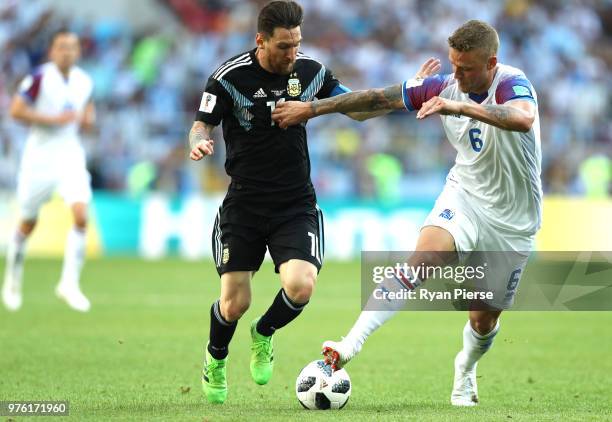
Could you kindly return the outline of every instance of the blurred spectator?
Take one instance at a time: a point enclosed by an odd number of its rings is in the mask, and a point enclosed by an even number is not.
[[[609,159],[612,155],[612,81],[609,70],[612,65],[612,3],[593,0],[562,1],[408,0],[321,0],[302,2],[305,9],[303,52],[326,62],[343,83],[353,89],[392,85],[410,77],[425,58],[435,55],[443,60],[443,72],[449,72],[446,38],[460,23],[472,18],[486,19],[499,30],[501,39],[500,61],[523,69],[537,90],[540,105],[544,186],[549,193],[610,195]],[[176,194],[225,189],[224,150],[220,131],[216,130],[216,155],[203,164],[193,164],[186,158],[186,137],[208,75],[219,65],[222,59],[254,47],[256,15],[264,0],[159,0],[154,4],[174,13],[161,15],[157,27],[135,32],[128,15],[109,18],[62,15],[47,6],[52,2],[5,0],[0,3],[0,104],[4,111],[20,79],[45,60],[47,34],[66,24],[78,30],[83,41],[83,65],[95,79],[99,121],[99,132],[87,142],[94,185],[97,189],[128,190],[135,194],[157,189]],[[413,115],[397,113],[360,124],[340,116],[318,118],[309,123],[312,176],[319,196],[398,198],[416,193],[436,196],[455,155],[436,120],[416,123]],[[12,187],[24,131],[3,113],[0,117],[0,189]],[[184,32],[167,33],[169,15],[184,25]],[[608,172],[604,171],[603,159],[608,159]]]
[[[611,194],[610,189],[612,181],[612,160],[608,157],[601,155],[595,155],[586,159],[580,166],[580,176],[584,184],[587,197],[592,198],[604,198]]]

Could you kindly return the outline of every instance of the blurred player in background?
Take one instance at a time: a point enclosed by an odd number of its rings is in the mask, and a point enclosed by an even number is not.
[[[22,304],[22,276],[26,241],[35,227],[40,209],[56,190],[71,208],[74,219],[74,226],[68,235],[61,277],[55,293],[72,308],[84,312],[90,310],[90,302],[82,293],[79,285],[80,275],[84,260],[88,205],[91,198],[90,176],[86,168],[85,154],[78,135],[79,128],[92,129],[95,118],[95,109],[91,99],[93,84],[89,76],[75,64],[81,54],[78,36],[67,30],[60,30],[53,35],[50,42],[49,55],[50,60],[24,79],[11,103],[10,113],[13,118],[31,127],[22,158],[17,183],[17,195],[20,211],[20,220],[16,231],[9,242],[2,295],[3,304],[11,311],[18,310]]]
[[[191,160],[200,160],[214,151],[211,135],[213,128],[222,122],[227,152],[225,167],[232,180],[215,222],[213,234],[213,249],[216,266],[221,279],[221,297],[211,305],[209,342],[206,348],[202,383],[205,396],[210,402],[223,403],[227,397],[226,365],[229,345],[240,318],[251,305],[250,281],[261,264],[268,249],[281,280],[281,288],[267,311],[251,323],[252,351],[250,367],[252,379],[258,384],[266,384],[273,374],[273,333],[297,318],[309,301],[323,260],[324,243],[322,214],[316,203],[315,191],[310,178],[310,164],[305,125],[298,125],[285,130],[276,126],[270,114],[277,105],[287,99],[309,100],[332,97],[349,91],[319,62],[298,52],[301,40],[302,8],[294,1],[272,1],[261,10],[258,19],[257,47],[234,57],[224,63],[210,76],[190,134]],[[384,114],[387,110],[373,112],[349,113],[350,117],[358,120]],[[437,61],[429,60],[422,70],[428,74],[439,66]]]
[[[475,406],[478,401],[476,378],[476,363],[491,346],[498,331],[500,311],[511,306],[528,254],[533,248],[535,235],[541,224],[542,189],[540,179],[541,159],[540,132],[536,92],[521,70],[497,62],[499,39],[495,29],[482,21],[471,20],[458,28],[449,39],[449,58],[455,74],[438,75],[421,80],[411,80],[388,88],[366,90],[315,102],[289,102],[277,107],[272,116],[280,126],[290,128],[302,121],[321,114],[386,109],[418,110],[417,119],[423,119],[434,114],[440,115],[449,141],[457,151],[455,164],[448,174],[446,185],[421,230],[411,265],[437,266],[466,259],[472,251],[505,251],[506,261],[487,277],[494,295],[493,301],[471,311],[463,332],[463,348],[455,358],[455,378],[450,402],[457,406]],[[332,362],[342,366],[358,353],[368,336],[401,309],[400,303],[390,303],[386,309],[363,311],[347,336],[341,342],[324,342],[324,352]],[[426,280],[411,273],[401,273],[387,280],[388,284],[414,290]]]

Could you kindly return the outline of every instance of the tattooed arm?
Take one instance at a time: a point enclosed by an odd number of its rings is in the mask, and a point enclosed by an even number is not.
[[[507,104],[501,105],[491,105],[481,106],[477,104],[464,104],[461,113],[467,116],[506,130],[524,132],[528,132],[531,128],[535,119],[535,114],[536,106],[532,101],[516,100]]]
[[[211,139],[211,133],[215,126],[199,121],[195,121],[189,133],[189,142],[191,151],[190,154],[190,158],[195,161],[199,161],[207,155],[212,155],[214,152],[214,140]]]
[[[488,105],[472,104],[454,101],[439,97],[434,97],[423,104],[417,115],[417,119],[422,119],[436,113],[444,115],[453,114],[463,115],[503,129],[513,131],[526,132],[530,130],[535,119],[536,106],[533,102],[525,100],[515,100],[503,105]]]
[[[273,120],[283,129],[320,115],[337,112],[345,114],[355,120],[361,121],[386,114],[398,109],[404,109],[402,94],[402,83],[390,87],[379,89],[373,89],[351,92],[310,103],[286,102],[277,105],[272,114]],[[423,79],[438,72],[441,66],[439,59],[429,57],[421,66],[413,78],[418,79]]]
[[[371,106],[364,105],[360,110],[372,110],[370,111],[357,111],[345,112],[338,110],[354,120],[362,121],[387,114],[397,109],[403,109],[404,107],[402,100],[401,85],[381,89],[374,89],[363,91],[355,91],[358,93],[369,93],[370,97],[368,101]],[[317,114],[317,109],[322,105],[317,101],[310,104],[314,111],[314,116],[331,113],[331,111],[324,111]],[[350,101],[347,106],[348,99],[343,99],[337,104],[344,104],[343,107],[352,107]],[[398,93],[400,102],[395,106],[391,106],[394,97],[397,97]],[[335,107],[331,101],[328,108]],[[357,98],[351,101],[359,101]],[[320,100],[326,101],[331,99]],[[323,106],[325,110],[325,102]]]
[[[404,109],[404,104],[402,98],[402,86],[400,84],[382,89],[372,89],[354,92],[310,103],[312,117],[335,112],[345,113],[356,112],[375,112],[383,110],[387,110]]]
[[[386,112],[398,109],[404,109],[402,97],[402,84],[392,86],[382,89],[375,89],[356,91],[312,102],[286,102],[278,104],[272,114],[272,118],[278,123],[281,128],[286,128],[317,116],[336,112],[348,114],[355,112],[363,112],[371,117],[371,114],[378,113],[381,115]]]
[[[394,110],[376,110],[378,111],[366,112],[352,112],[346,113],[346,117],[347,116],[354,120],[359,121],[365,121],[365,120],[385,115],[392,112]]]
[[[421,80],[437,73],[441,68],[441,64],[440,60],[432,57],[426,60],[420,67],[412,79]],[[389,109],[372,111],[352,112],[346,113],[347,116],[355,120],[362,121],[387,114],[395,110],[390,108]],[[400,95],[401,97],[401,90]]]

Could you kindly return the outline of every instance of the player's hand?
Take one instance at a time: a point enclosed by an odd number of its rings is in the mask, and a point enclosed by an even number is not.
[[[430,58],[422,64],[418,72],[415,74],[414,79],[423,79],[435,74],[438,73],[441,68],[441,63],[439,59],[435,58]]]
[[[416,116],[417,119],[423,119],[433,114],[449,115],[450,114],[461,114],[461,103],[443,98],[442,97],[434,96],[429,100],[424,103],[418,112]]]
[[[78,116],[77,117],[77,112],[70,110],[63,112],[51,120],[52,125],[61,126],[68,124],[69,124],[76,121]]]
[[[208,155],[214,155],[214,140],[210,139],[208,140],[204,140],[195,145],[192,149],[190,153],[190,158],[195,161],[198,161]]]
[[[307,120],[313,116],[310,102],[288,101],[283,102],[278,102],[272,114],[272,118],[280,128],[285,129],[291,126],[298,124]]]

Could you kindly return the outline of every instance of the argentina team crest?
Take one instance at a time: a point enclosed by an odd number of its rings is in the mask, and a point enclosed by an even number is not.
[[[222,264],[227,264],[229,260],[230,256],[229,246],[226,243],[223,248],[222,255]]]
[[[295,72],[290,75],[290,79],[288,80],[287,91],[288,95],[294,97],[299,96],[302,90],[300,81],[297,77],[297,75]]]

